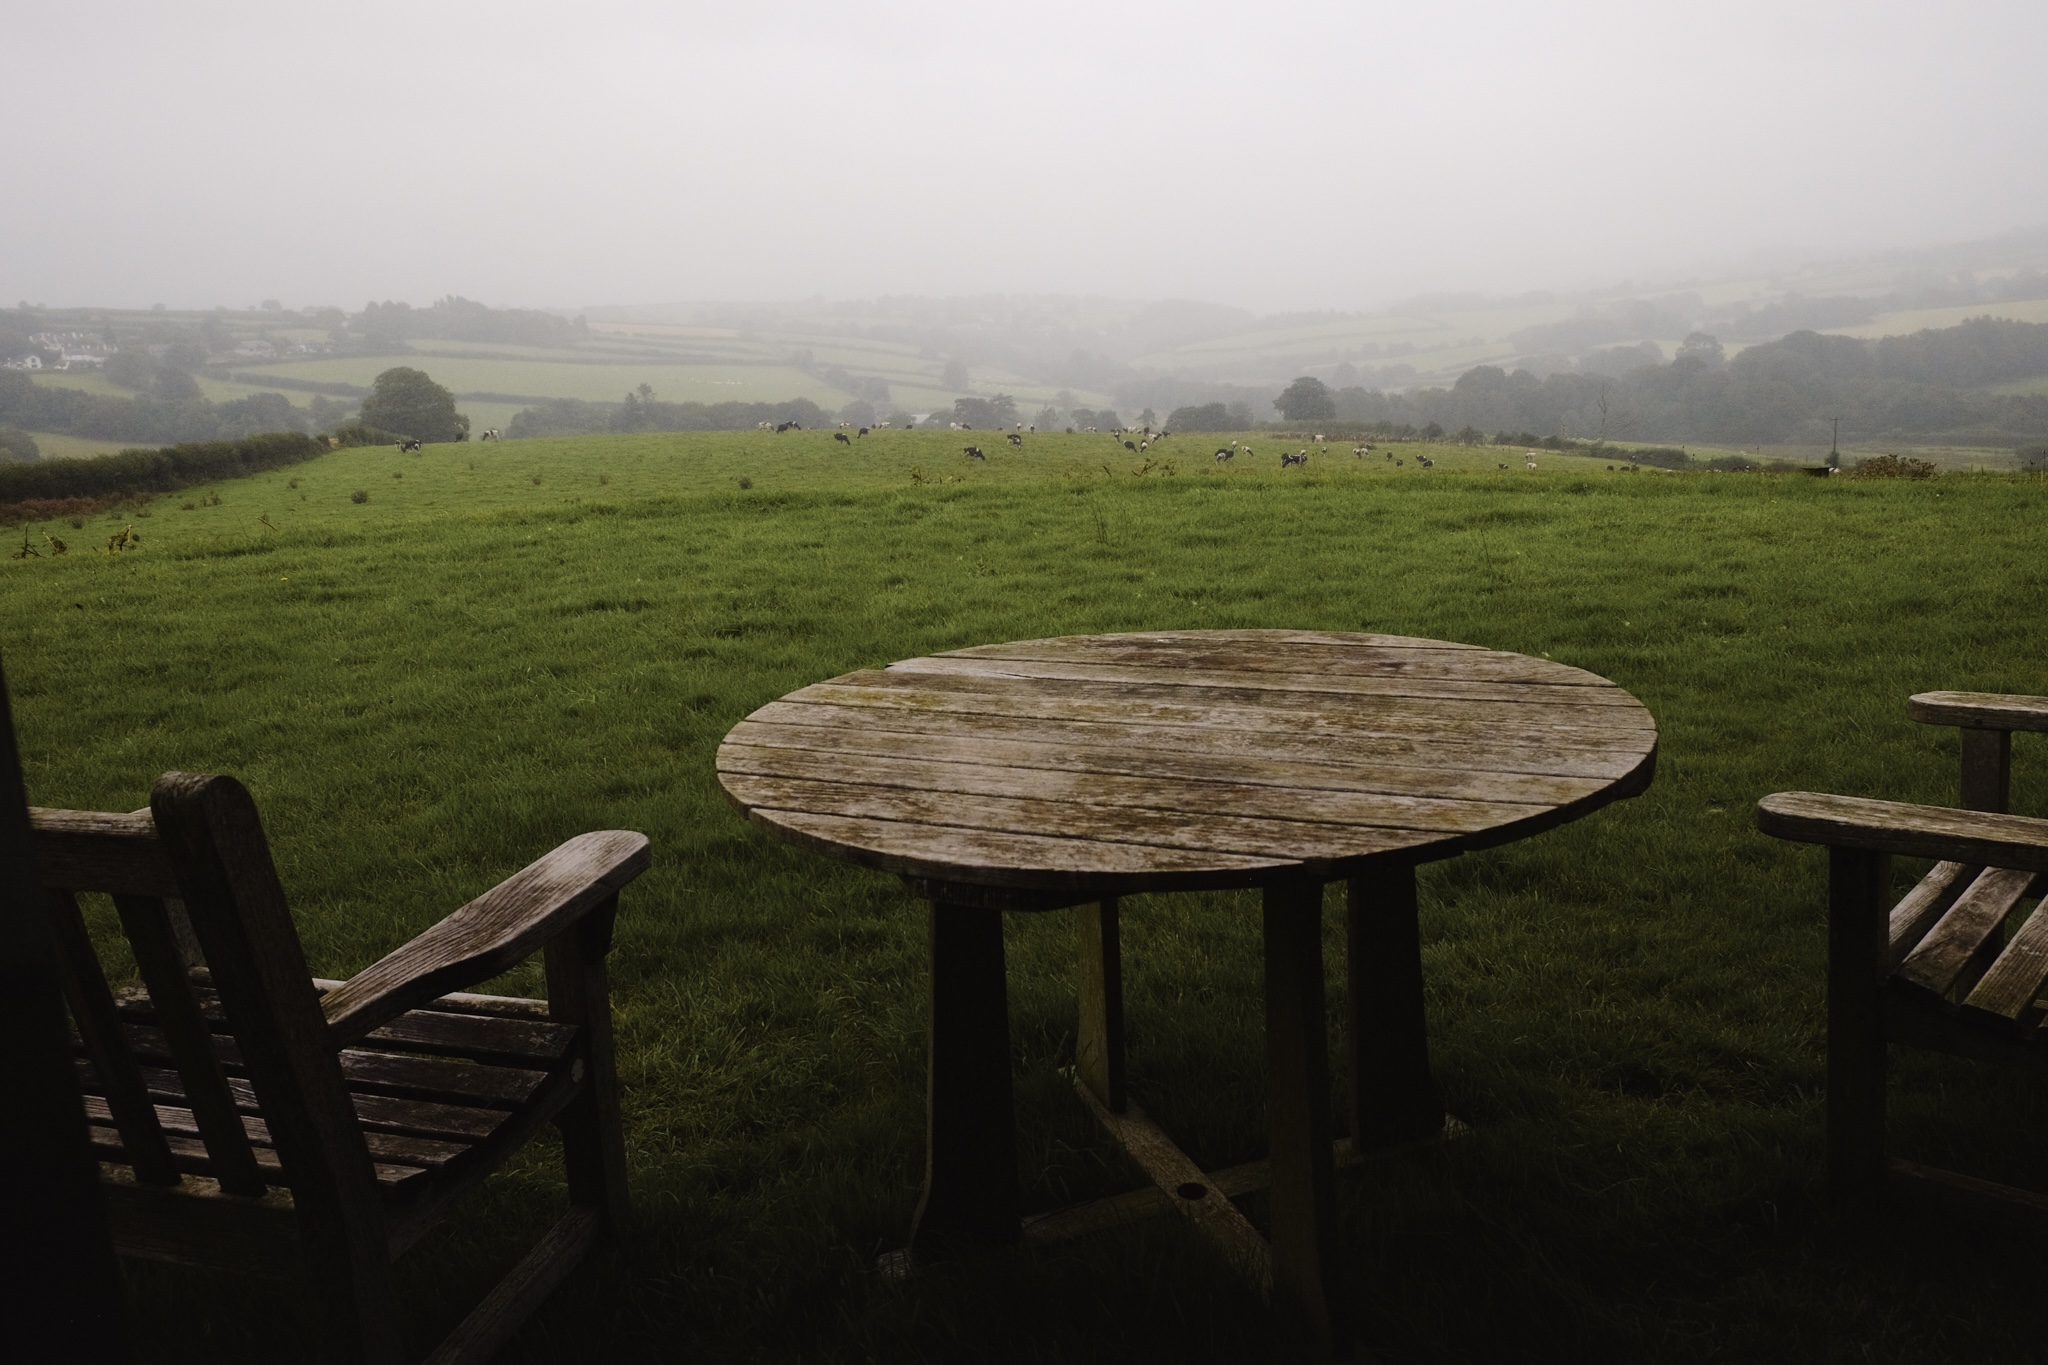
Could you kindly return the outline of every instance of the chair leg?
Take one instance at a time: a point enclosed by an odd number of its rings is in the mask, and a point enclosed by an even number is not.
[[[555,1018],[576,1024],[582,1030],[587,1071],[583,1090],[554,1120],[562,1136],[571,1205],[595,1211],[600,1221],[600,1233],[607,1242],[617,1239],[631,1216],[605,959],[610,947],[616,900],[615,896],[546,947],[545,957],[550,1013]]]
[[[351,1256],[347,1236],[331,1239],[302,1238],[306,1284],[312,1299],[318,1327],[317,1357],[337,1365],[399,1365],[411,1359],[405,1345],[390,1265],[381,1247],[358,1246]]]
[[[1830,848],[1829,939],[1826,1120],[1829,1195],[1836,1206],[1846,1209],[1874,1207],[1880,1192],[1884,1171],[1885,1050],[1881,995],[1886,949],[1886,906],[1890,857],[1861,849]]]

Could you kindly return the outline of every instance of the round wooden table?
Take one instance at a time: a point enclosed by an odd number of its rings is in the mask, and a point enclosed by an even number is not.
[[[913,1231],[914,1250],[948,1238],[1015,1239],[1020,1227],[1000,912],[1081,906],[1082,996],[1077,1071],[1107,1124],[1135,1110],[1123,1093],[1117,896],[1223,886],[1264,888],[1271,1121],[1271,1262],[1255,1270],[1342,1341],[1341,1306],[1333,1296],[1332,1153],[1320,926],[1323,885],[1349,880],[1347,1017],[1354,1149],[1439,1134],[1445,1118],[1428,1065],[1413,874],[1417,864],[1522,838],[1646,789],[1654,772],[1656,723],[1630,693],[1594,674],[1549,660],[1426,639],[1325,631],[1160,631],[979,646],[818,682],[759,709],[731,730],[716,756],[723,789],[751,820],[795,844],[900,875],[933,907],[927,1180]],[[1172,1182],[1198,1223],[1229,1224],[1225,1195],[1193,1179]],[[1158,1180],[1193,1169],[1138,1152],[1157,1132],[1120,1134]]]

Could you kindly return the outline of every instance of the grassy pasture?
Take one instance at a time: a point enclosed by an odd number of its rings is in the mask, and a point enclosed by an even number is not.
[[[258,794],[316,971],[346,975],[571,832],[617,825],[651,833],[656,867],[627,893],[613,965],[638,1226],[625,1253],[575,1277],[506,1354],[507,1361],[1264,1359],[1268,1321],[1175,1221],[940,1269],[895,1286],[864,1268],[905,1233],[922,1166],[924,925],[898,883],[772,843],[730,812],[710,775],[717,739],[749,709],[822,676],[976,642],[1113,629],[1280,626],[1403,632],[1550,655],[1629,686],[1660,720],[1660,774],[1648,795],[1537,839],[1427,868],[1421,880],[1434,1057],[1450,1103],[1475,1131],[1448,1149],[1384,1161],[1340,1181],[1348,1269],[1367,1337],[1390,1362],[1568,1357],[1588,1361],[1943,1361],[2029,1357],[2039,1349],[2035,1247],[1927,1224],[1839,1224],[1819,1205],[1823,855],[1754,834],[1753,800],[1786,787],[1952,801],[1954,736],[1908,722],[1903,698],[1928,687],[2040,692],[2048,586],[2033,535],[2048,484],[2011,474],[1884,485],[1793,477],[1609,474],[1601,462],[1443,450],[1433,471],[1334,454],[1282,475],[1275,444],[1218,471],[1208,438],[1174,438],[1168,477],[1099,437],[1048,437],[968,463],[962,433],[879,433],[849,452],[816,431],[353,450],[58,533],[71,554],[0,564],[0,627],[33,802],[132,810],[165,768],[234,771]],[[1134,1092],[1208,1166],[1262,1152],[1258,919],[1249,896],[1142,897],[1126,909]],[[1032,1208],[1134,1186],[1060,1076],[1072,1045],[1071,926],[1061,914],[1012,919],[1009,946],[1021,1150]],[[2048,1189],[2040,1090],[1960,1063],[1915,1057],[1900,1066],[1893,1136],[1902,1154]],[[128,1275],[145,1360],[288,1358],[299,1325],[290,1291],[147,1266]],[[406,1295],[421,1345],[448,1326],[558,1208],[551,1169],[529,1160],[407,1261]],[[2048,811],[2048,760],[2022,744],[2015,808]],[[132,520],[142,547],[113,558],[91,548]]]

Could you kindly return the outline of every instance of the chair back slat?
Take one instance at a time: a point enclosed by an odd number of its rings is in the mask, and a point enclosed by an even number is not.
[[[334,1259],[311,1267],[316,1274],[348,1278],[385,1257],[383,1210],[369,1151],[344,1079],[339,1056],[291,918],[254,802],[242,784],[226,776],[167,773],[154,785],[150,807],[229,1025],[236,1037],[311,1249],[326,1235],[336,1236]]]
[[[59,950],[62,979],[67,1001],[136,1179],[143,1184],[167,1185],[179,1182],[169,1145],[136,1058],[121,1028],[118,1010],[74,896],[67,890],[47,890],[45,896]]]
[[[259,1196],[266,1188],[255,1154],[214,1047],[212,1031],[204,1017],[162,897],[116,894],[113,898],[158,1022],[169,1044],[191,1109],[208,1153],[212,1174],[226,1193]]]

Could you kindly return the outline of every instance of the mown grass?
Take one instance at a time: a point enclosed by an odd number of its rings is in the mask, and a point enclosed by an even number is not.
[[[656,864],[626,895],[613,962],[637,1225],[626,1249],[570,1281],[506,1355],[509,1360],[1261,1359],[1272,1338],[1265,1316],[1175,1221],[882,1282],[867,1267],[905,1234],[922,1166],[924,918],[897,883],[781,846],[746,826],[719,797],[710,763],[719,736],[750,709],[821,676],[982,641],[1118,629],[1277,626],[1394,631],[1549,655],[1629,686],[1660,720],[1660,774],[1648,795],[1528,842],[1425,869],[1422,882],[1433,1052],[1450,1104],[1474,1132],[1446,1149],[1383,1162],[1342,1182],[1345,1257],[1366,1336],[1386,1360],[1947,1361],[2037,1354],[2036,1248],[1924,1222],[1837,1223],[1819,1203],[1823,855],[1754,834],[1753,800],[1787,787],[1952,801],[1954,736],[1908,722],[1903,698],[1932,687],[2039,692],[2047,582],[2033,534],[2048,487],[2015,475],[1888,485],[1790,477],[1622,474],[1560,456],[1499,472],[1490,452],[1447,453],[1434,471],[1334,456],[1300,471],[1216,466],[1191,438],[1166,477],[1099,437],[1046,438],[969,463],[957,434],[885,433],[848,452],[817,432],[359,451],[155,504],[135,551],[93,554],[119,523],[53,528],[72,553],[0,565],[0,629],[33,802],[131,810],[163,769],[229,770],[258,794],[316,971],[346,975],[566,835],[608,825],[649,832]],[[1258,924],[1249,896],[1140,898],[1126,928],[1136,1094],[1207,1165],[1245,1161],[1263,1150]],[[1070,923],[1060,913],[1010,921],[1011,996],[1026,1197],[1038,1209],[1135,1185],[1067,1089],[1073,1018]],[[1893,1134],[1901,1153],[2047,1189],[2039,1088],[1955,1062],[1901,1063]],[[300,1324],[290,1292],[146,1266],[129,1272],[136,1331],[150,1361],[288,1358]],[[524,1161],[406,1264],[407,1303],[421,1347],[452,1323],[559,1207],[546,1154]],[[2048,763],[2022,753],[2016,808],[2048,810]]]

